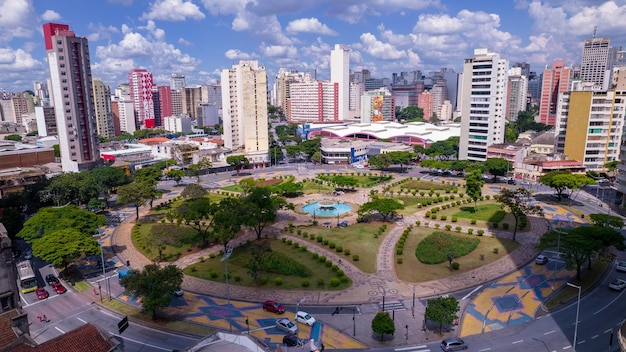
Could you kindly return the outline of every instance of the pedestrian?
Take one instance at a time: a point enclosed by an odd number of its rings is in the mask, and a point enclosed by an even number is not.
[[[49,322],[49,321],[46,316],[45,313],[42,318],[43,322],[47,322],[45,323]]]
[[[40,323],[42,322],[42,317],[40,313],[37,317]]]
[[[98,294],[98,293],[95,288],[94,286],[93,291],[94,295],[97,296]]]

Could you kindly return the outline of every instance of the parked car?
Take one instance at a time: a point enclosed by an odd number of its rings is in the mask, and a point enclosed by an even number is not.
[[[306,312],[302,311],[298,311],[296,315],[296,321],[307,325],[312,326],[316,321],[316,319]]]
[[[183,296],[184,292],[181,287],[180,289],[179,289],[175,291],[174,290],[174,295],[178,297],[179,297]]]
[[[297,334],[298,329],[297,325],[293,323],[293,322],[286,318],[276,319],[276,328],[289,334]]]
[[[58,281],[54,283],[53,282],[52,287],[56,294],[62,294],[66,292],[67,291],[65,287],[59,282]]]
[[[626,261],[618,261],[616,265],[616,269],[617,271],[626,272]]]
[[[45,299],[49,297],[49,294],[47,290],[43,288],[39,287],[36,291],[37,298],[40,300]]]
[[[288,347],[296,347],[304,345],[306,341],[302,339],[299,339],[297,335],[293,334],[288,334],[290,335],[285,335],[283,338],[283,344],[284,344]]]
[[[455,351],[464,350],[468,349],[468,347],[462,339],[458,338],[450,338],[443,340],[440,345],[441,349],[446,352],[451,351]]]
[[[58,278],[53,274],[48,274],[47,276],[46,274],[45,280],[47,284],[52,286],[54,284],[59,282]]]
[[[264,302],[263,306],[263,310],[266,311],[272,312],[278,314],[283,314],[285,311],[285,307],[281,304],[275,301],[274,301],[269,300]]]
[[[618,279],[616,279],[609,284],[609,288],[615,290],[620,291],[626,287],[626,280]]]
[[[539,265],[543,265],[547,263],[549,259],[548,258],[547,256],[543,255],[538,255],[535,260],[535,263]]]
[[[343,222],[339,222],[337,225],[337,227],[346,227],[348,226],[348,222],[346,221],[341,221]]]
[[[508,183],[506,184],[516,185],[516,180],[512,178],[508,178],[506,182]]]

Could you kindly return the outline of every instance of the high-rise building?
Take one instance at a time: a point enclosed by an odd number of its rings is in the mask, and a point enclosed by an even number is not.
[[[539,122],[543,124],[554,126],[556,122],[556,114],[558,103],[558,95],[571,89],[572,72],[570,67],[565,67],[564,61],[557,61],[559,60],[553,62],[551,68],[546,68],[543,74],[543,79],[540,102]]]
[[[154,85],[152,73],[149,72],[145,69],[133,69],[128,75],[128,82],[131,100],[132,100],[134,105],[135,115],[140,126],[144,128],[151,128],[155,127],[154,104],[152,94],[152,89]]]
[[[423,117],[427,122],[432,118],[434,110],[433,107],[433,103],[434,99],[433,95],[428,89],[418,95],[418,102],[417,106],[423,110]]]
[[[508,61],[501,59],[499,53],[491,52],[487,49],[474,49],[474,56],[466,59],[464,65],[462,78],[461,109],[461,132],[459,150],[459,160],[485,161],[487,157],[487,147],[493,144],[504,143],[505,125],[507,79]]]
[[[219,110],[222,106],[221,89],[220,84],[206,84],[202,86],[202,102],[216,105]]]
[[[175,73],[171,75],[170,80],[170,88],[173,90],[179,90],[185,87],[186,86],[185,75]]]
[[[364,92],[361,98],[361,115],[360,122],[363,123],[379,122],[384,121],[391,121],[395,120],[395,111],[394,100],[391,91],[383,86],[377,90],[369,91]]]
[[[183,114],[189,116],[193,120],[197,118],[197,109],[199,104],[202,100],[202,86],[196,86],[194,87],[186,87],[181,89],[183,108]]]
[[[115,133],[111,107],[111,97],[110,86],[102,82],[101,78],[93,78],[92,82],[93,86],[94,104],[97,130],[99,135],[110,139],[114,137]]]
[[[121,84],[116,89],[114,98],[115,106],[114,111],[116,111],[119,125],[120,132],[126,132],[132,134],[137,130],[137,124],[134,109],[134,104],[130,97],[130,90],[128,84]]]
[[[235,151],[242,151],[252,165],[263,165],[270,161],[268,156],[269,148],[268,116],[267,93],[267,74],[264,66],[260,66],[256,60],[241,60],[240,63],[222,71],[221,78],[224,138],[225,147]]]
[[[154,110],[155,124],[156,128],[157,127],[165,126],[163,124],[164,122],[161,110],[160,95],[158,88],[155,84],[152,89],[152,94]]]
[[[307,76],[305,80],[301,82],[292,82],[289,86],[289,98],[287,101],[287,109],[285,112],[288,120],[295,122],[338,122],[338,109],[337,111],[338,101],[337,86],[331,82],[314,80]]]
[[[172,106],[172,116],[178,116],[182,114],[183,114],[183,104],[182,93],[182,89],[177,89],[179,90],[171,90],[171,94],[172,100],[171,98]]]
[[[58,133],[54,107],[46,106],[35,106],[35,113],[37,124],[37,132],[40,137],[53,136],[57,135]]]
[[[522,111],[526,111],[528,88],[528,82],[527,77],[522,74],[522,67],[514,67],[509,70],[508,77],[507,102],[507,108],[505,116],[507,120],[513,122],[517,121],[518,114]]]
[[[120,123],[120,119],[119,106],[117,101],[112,100],[111,102],[111,106],[112,116],[114,128],[114,135],[118,137],[121,133]]]
[[[172,101],[172,92],[170,86],[158,86],[157,88],[159,96],[159,102],[160,106],[159,108],[162,118],[169,116],[173,116]]]
[[[609,77],[608,71],[609,67],[610,38],[601,38],[595,37],[584,41],[583,48],[581,70],[580,75],[582,80],[586,82],[592,82],[606,91]]]
[[[345,46],[340,44],[336,44],[334,49],[331,52],[331,58],[330,62],[331,70],[331,82],[338,85],[338,119],[341,121],[347,120],[349,116],[349,80],[350,76],[349,61],[350,50]]]
[[[50,106],[50,96],[48,88],[48,84],[45,82],[34,82],[33,86],[35,95],[37,97],[39,101],[41,106]]]
[[[94,103],[92,94],[92,81],[88,43],[86,38],[76,37],[67,24],[45,23],[43,27],[43,31],[52,87],[59,139],[62,168],[64,172],[76,172],[92,168],[98,165],[100,161]]]
[[[623,136],[624,121],[626,108],[626,93],[622,91],[596,91],[593,86],[584,91],[574,91],[562,93],[559,97],[557,113],[556,134],[557,138],[555,147],[555,151],[566,155],[568,159],[582,161],[587,170],[600,171],[605,171],[605,164],[611,161],[618,160]]]

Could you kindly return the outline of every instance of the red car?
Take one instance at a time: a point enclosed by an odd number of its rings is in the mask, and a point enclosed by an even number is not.
[[[45,299],[49,297],[49,294],[47,290],[43,288],[38,288],[36,291],[37,298],[40,300]]]
[[[264,302],[263,306],[263,310],[266,311],[272,312],[278,314],[283,314],[285,311],[285,307],[281,304],[277,302],[268,300]]]
[[[53,290],[58,294],[62,294],[66,292],[67,291],[65,287],[59,282],[55,282],[57,283],[53,283],[52,286]]]

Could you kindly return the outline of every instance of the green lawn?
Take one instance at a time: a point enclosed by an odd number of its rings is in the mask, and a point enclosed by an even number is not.
[[[328,184],[321,184],[310,181],[304,181],[303,184],[303,193],[306,194],[324,193],[331,192],[335,190],[335,187],[327,185]]]
[[[304,232],[308,234],[307,242],[323,245],[324,241],[320,243],[316,241],[317,236],[321,236],[329,242],[325,247],[329,248],[330,243],[334,242],[336,246],[341,246],[346,260],[349,260],[363,272],[372,273],[376,272],[376,259],[379,246],[383,238],[396,225],[392,223],[387,223],[387,229],[381,236],[375,237],[378,232],[378,228],[384,223],[375,222],[371,223],[350,224],[352,225],[342,228],[326,228],[322,226],[299,227],[294,229],[293,235],[300,238],[304,239]],[[351,256],[355,254],[359,256],[359,261],[353,261]],[[328,219],[332,226],[336,225],[335,220]],[[345,255],[345,249],[350,251],[350,255]],[[320,225],[323,224],[324,220],[320,220]],[[300,230],[300,236],[296,231]],[[312,240],[309,236],[314,235]]]
[[[154,241],[155,237],[161,235],[165,237],[167,241],[162,251],[163,260],[172,261],[177,259],[187,252],[191,252],[196,245],[200,243],[201,238],[196,231],[184,225],[179,226],[174,224],[148,223],[143,223],[139,225],[137,223],[133,230],[132,240],[135,247],[138,250],[145,256],[151,260],[160,260],[158,249]],[[154,231],[158,228],[162,229],[160,232]]]
[[[258,274],[259,282],[263,287],[280,289],[329,290],[339,290],[347,288],[351,285],[351,280],[347,277],[343,280],[339,280],[339,284],[333,288],[330,283],[332,278],[339,278],[338,273],[334,271],[325,262],[323,263],[310,252],[275,239],[268,239],[273,252],[281,253],[295,262],[302,265],[310,270],[310,276],[287,275],[265,272]],[[245,265],[250,257],[250,245],[246,245],[235,248],[228,262],[229,283],[244,286],[257,286]],[[225,264],[218,256],[214,258],[208,258],[203,262],[196,263],[184,269],[185,274],[212,281],[225,282]],[[278,286],[274,280],[279,277],[283,282]],[[319,284],[320,279],[323,283]],[[262,284],[263,280],[267,282]]]
[[[399,185],[393,187],[392,189],[395,191],[402,189],[419,190],[428,193],[431,189],[437,191],[437,190],[442,191],[456,187],[459,188],[459,186],[451,185],[452,182],[443,180],[439,182],[437,182],[422,180],[412,179],[412,180],[404,182]]]
[[[494,203],[478,204],[475,209],[472,203],[468,203],[460,206],[457,211],[451,215],[461,218],[473,219],[485,221],[490,222],[497,222],[501,221],[504,217],[506,213],[502,208],[501,204]]]
[[[460,234],[455,231],[450,231],[449,233],[470,238],[478,238],[480,242],[475,250],[464,256],[453,259],[460,264],[459,270],[454,271],[450,271],[448,262],[437,264],[424,264],[419,261],[415,255],[417,246],[421,241],[434,232],[448,232],[444,230],[431,228],[427,228],[423,227],[414,227],[405,241],[403,255],[394,257],[403,257],[403,264],[395,264],[395,268],[398,278],[410,282],[423,282],[457,275],[480,267],[488,264],[505,256],[519,246],[519,244],[510,240],[484,236]],[[495,248],[497,248],[497,253],[493,253]]]

